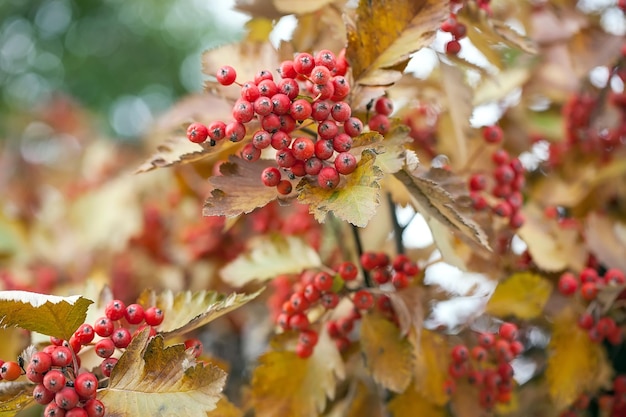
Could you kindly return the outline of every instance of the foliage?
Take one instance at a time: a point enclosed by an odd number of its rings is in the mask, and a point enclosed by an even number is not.
[[[43,160],[9,142],[0,152],[0,268],[0,355],[0,415],[42,413],[39,406],[89,409],[94,416],[101,403],[109,416],[367,416],[626,416],[626,369],[623,365],[626,231],[626,51],[622,26],[605,24],[613,16],[623,17],[625,2],[590,10],[570,1],[531,2],[471,0],[292,1],[257,0],[236,3],[250,18],[243,41],[199,53],[206,76],[205,94],[186,97],[155,122],[143,149],[104,141],[95,134],[96,122],[78,106],[50,106],[74,123],[51,123],[58,118],[46,113],[19,123],[52,129],[57,157]],[[57,393],[49,382],[60,374],[71,382]],[[288,21],[297,23],[291,34],[278,33]]]

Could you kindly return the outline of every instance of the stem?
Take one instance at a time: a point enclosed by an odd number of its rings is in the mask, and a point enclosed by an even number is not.
[[[473,153],[470,156],[467,160],[464,165],[458,172],[459,175],[467,173],[476,160],[482,153],[486,147],[484,143],[481,144],[481,145],[474,149]]]
[[[395,247],[397,254],[405,254],[405,248],[403,242],[403,232],[406,226],[402,227],[399,223],[396,211],[396,206],[394,202],[390,193],[387,193],[386,195],[388,203],[389,203],[391,219],[392,223],[394,239]]]
[[[351,228],[357,250],[359,260],[363,252],[363,248],[359,233],[357,226],[351,225]],[[362,268],[359,261],[358,263],[363,273],[365,285],[370,288],[374,287],[370,277],[369,272]]]

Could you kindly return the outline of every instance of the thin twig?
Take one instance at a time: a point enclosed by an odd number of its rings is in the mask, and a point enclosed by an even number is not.
[[[405,254],[405,248],[403,242],[403,234],[404,228],[399,223],[396,211],[396,207],[391,195],[391,193],[386,193],[387,199],[390,210],[391,219],[393,228],[394,240],[396,252],[398,254]]]
[[[351,225],[351,228],[357,250],[358,255],[358,259],[360,259],[363,252],[363,248],[359,233],[357,226]],[[367,287],[374,287],[370,277],[369,272],[360,266],[360,261],[359,264],[363,273],[365,283]]]

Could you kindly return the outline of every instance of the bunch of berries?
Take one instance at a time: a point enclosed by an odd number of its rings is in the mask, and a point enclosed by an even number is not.
[[[333,271],[304,270],[295,281],[285,275],[276,277],[273,283],[275,291],[269,301],[276,323],[283,331],[299,331],[296,352],[302,358],[310,357],[318,340],[318,333],[309,319],[308,313],[317,308],[328,310],[334,309],[343,297],[351,300],[353,308],[347,316],[326,322],[326,330],[340,351],[344,351],[351,343],[349,336],[355,327],[356,321],[361,318],[361,312],[376,308],[392,321],[397,322],[389,297],[383,294],[376,294],[368,287],[362,286],[369,283],[359,281],[359,268],[354,263],[347,261],[336,266]],[[373,276],[373,284],[382,285],[387,284],[394,288],[399,289],[407,287],[412,279],[419,274],[419,267],[405,255],[401,254],[396,256],[392,262],[385,253],[365,252],[360,259],[363,270]]]
[[[466,37],[467,33],[467,29],[466,25],[458,21],[456,13],[451,13],[448,19],[441,23],[440,29],[444,32],[452,34],[452,39],[447,42],[445,46],[445,50],[447,54],[452,55],[456,55],[460,52],[461,48],[460,39]]]
[[[479,388],[479,401],[481,406],[486,409],[491,409],[497,403],[506,403],[510,401],[513,388],[513,369],[510,362],[524,350],[524,346],[518,339],[518,329],[516,325],[505,321],[500,327],[497,335],[487,332],[477,334],[477,344],[470,349],[464,344],[454,346],[450,353],[451,361],[448,372],[450,377],[444,384],[444,389],[449,396],[455,392],[457,381],[464,379],[469,383]]]
[[[508,219],[510,228],[517,229],[523,225],[525,219],[520,210],[523,204],[523,197],[521,192],[525,184],[525,169],[518,158],[512,158],[504,149],[498,148],[492,152],[491,159],[494,165],[493,171],[489,175],[482,173],[473,174],[469,179],[468,184],[474,209],[480,211],[489,209],[499,217]],[[483,128],[483,138],[487,144],[501,144],[503,137],[503,132],[497,124]]]
[[[574,296],[578,293],[581,298],[588,302],[592,302],[596,300],[600,290],[607,287],[620,287],[626,283],[626,276],[621,270],[614,268],[606,270],[601,276],[596,269],[588,267],[584,269],[577,275],[570,272],[566,272],[561,275],[559,279],[558,286],[559,291],[564,295],[569,297]],[[603,307],[597,304],[590,304],[590,310],[580,315],[578,323],[579,327],[587,331],[589,336],[592,341],[599,343],[605,340],[613,345],[621,344],[623,339],[623,332],[611,315],[611,309],[603,313]]]
[[[612,417],[620,417],[626,415],[626,375],[616,375],[612,385],[612,389],[603,394],[601,394],[596,398],[597,406],[600,411],[600,415]],[[588,415],[588,410],[592,399],[590,395],[586,393],[581,393],[574,403],[560,413],[559,417],[582,417]]]

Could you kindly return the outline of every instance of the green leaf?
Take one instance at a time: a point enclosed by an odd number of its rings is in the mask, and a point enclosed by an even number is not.
[[[261,236],[250,240],[248,249],[221,269],[220,274],[223,280],[234,287],[241,287],[254,280],[265,281],[281,274],[298,273],[305,269],[321,266],[321,261],[317,252],[300,237],[290,236]]]
[[[14,417],[18,411],[23,409],[33,402],[33,398],[32,393],[35,385],[29,382],[23,381],[16,381],[10,382],[4,381],[0,381],[0,417]]]
[[[486,310],[488,313],[503,318],[512,315],[522,319],[532,319],[538,317],[542,312],[544,307],[550,296],[553,287],[551,283],[540,275],[527,272],[520,272],[513,275],[497,286],[487,305]]]
[[[330,211],[339,218],[359,227],[365,227],[369,221],[374,215],[379,204],[380,188],[379,183],[384,174],[375,164],[376,156],[374,150],[364,150],[355,171],[346,178],[345,184],[340,184],[335,190],[326,190],[318,186],[316,181],[304,179],[297,185],[298,201],[309,205],[309,210],[319,222],[323,222]]]
[[[431,43],[438,28],[449,12],[448,3],[435,0],[361,0],[358,5],[356,22],[347,22],[348,44],[346,55],[351,65],[354,77],[357,83],[363,85],[390,85],[397,81],[410,55]]]
[[[79,296],[63,297],[47,295],[24,291],[0,291],[0,327],[18,327],[35,332],[68,340],[77,328],[84,323],[88,306],[94,302]]]
[[[180,416],[206,416],[207,412],[215,409],[226,379],[226,373],[214,365],[204,365],[196,362],[194,357],[186,350],[184,344],[165,347],[163,337],[157,336],[149,340],[149,333],[146,329],[133,338],[126,350],[119,359],[111,374],[109,386],[99,392],[99,398],[105,406],[108,417],[145,416],[175,417]]]
[[[163,336],[167,338],[186,333],[203,326],[223,315],[238,308],[257,297],[263,290],[250,294],[233,293],[227,296],[213,291],[187,291],[174,294],[171,290],[165,291],[158,294],[151,290],[147,290],[142,293],[138,301],[142,306],[157,306],[165,312],[164,319],[158,329]]]

